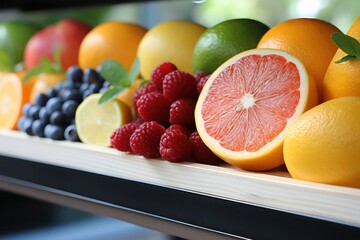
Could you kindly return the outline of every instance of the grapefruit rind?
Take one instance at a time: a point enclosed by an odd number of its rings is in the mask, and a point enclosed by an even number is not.
[[[232,165],[245,169],[259,171],[268,170],[281,165],[284,164],[282,148],[285,135],[289,125],[299,116],[309,108],[317,104],[317,93],[315,85],[310,78],[303,64],[294,56],[282,50],[268,49],[252,49],[240,53],[231,58],[220,66],[210,77],[206,83],[198,99],[195,111],[195,118],[197,130],[204,143],[217,155],[222,159]],[[274,138],[259,149],[252,152],[246,150],[240,151],[234,151],[226,148],[220,145],[220,141],[211,136],[206,129],[204,120],[202,115],[203,105],[208,93],[208,92],[214,81],[228,66],[235,64],[238,60],[251,55],[258,55],[262,56],[271,55],[275,55],[283,57],[289,62],[294,63],[298,70],[299,74],[300,84],[298,89],[300,93],[297,107],[295,109],[294,113],[287,119],[287,123],[284,129]],[[224,116],[217,116],[220,118]]]

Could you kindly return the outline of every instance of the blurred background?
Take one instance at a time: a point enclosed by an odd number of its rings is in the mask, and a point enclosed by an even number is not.
[[[127,3],[77,7],[46,10],[23,11],[19,9],[0,9],[0,21],[7,20],[24,20],[45,26],[64,18],[75,18],[88,23],[93,26],[111,20],[116,20],[139,23],[145,27],[150,28],[159,23],[166,20],[183,19],[191,20],[209,27],[227,19],[236,18],[251,18],[261,21],[271,27],[289,18],[305,17],[318,18],[331,22],[341,30],[345,32],[358,16],[360,9],[360,1],[348,0],[215,0],[168,0],[166,1],[148,1],[132,3]],[[0,240],[40,240],[44,239],[59,240],[90,240],[94,239],[111,240],[119,239],[124,240],[137,239],[149,240],[176,239],[161,233],[106,217],[96,216],[76,210],[63,207],[15,195],[0,191]]]
[[[0,12],[0,20],[13,19],[23,19],[43,25],[46,25],[65,17],[75,18],[86,22],[94,26],[102,22],[110,20],[119,20],[139,23],[148,28],[153,26],[162,21],[176,19],[187,19],[195,21],[208,27],[227,19],[234,18],[252,18],[263,22],[269,26],[272,26],[286,19],[298,17],[310,17],[319,18],[331,22],[343,31],[346,31],[350,25],[358,16],[360,8],[360,1],[348,0],[278,0],[276,1],[268,0],[166,0],[164,1],[141,1],[134,3],[127,3],[115,4],[91,6],[87,7],[63,8],[53,10],[33,11],[22,11],[17,9],[13,9]]]

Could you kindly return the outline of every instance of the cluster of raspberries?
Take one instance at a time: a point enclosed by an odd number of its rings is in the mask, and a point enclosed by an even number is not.
[[[156,67],[151,76],[151,80],[137,90],[133,97],[134,104],[139,117],[132,122],[124,125],[114,131],[111,137],[111,142],[112,146],[120,151],[140,155],[146,158],[160,158],[173,162],[190,161],[207,164],[217,164],[222,162],[203,142],[196,130],[194,116],[194,112],[198,96],[202,89],[209,75],[203,72],[199,72],[194,75],[178,70],[174,64],[169,62],[165,62]]]

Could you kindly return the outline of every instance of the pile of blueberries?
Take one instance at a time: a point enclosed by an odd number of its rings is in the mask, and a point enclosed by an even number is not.
[[[103,92],[108,89],[109,83],[102,78],[99,69],[88,68],[83,71],[79,66],[71,66],[66,73],[66,80],[59,82],[55,87],[51,88],[45,93],[40,93],[36,95],[33,103],[26,103],[22,110],[23,114],[20,118],[17,125],[18,129],[31,136],[36,136],[44,138],[49,138],[55,140],[59,140],[80,141],[77,132],[75,122],[75,112],[80,103],[88,96],[95,93]]]

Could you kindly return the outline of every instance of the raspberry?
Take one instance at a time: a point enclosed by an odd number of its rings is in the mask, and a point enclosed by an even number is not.
[[[148,93],[140,97],[140,99],[136,102],[136,106],[139,114],[144,121],[156,121],[161,124],[168,124],[169,120],[169,114],[170,106],[171,102],[160,93],[152,92],[153,93]]]
[[[222,163],[222,160],[211,151],[204,143],[200,137],[197,131],[195,131],[190,135],[189,139],[191,146],[192,144],[193,151],[192,158],[195,162],[200,163],[212,165],[216,165]]]
[[[139,126],[139,124],[135,123],[128,123],[119,128],[116,129],[112,134],[110,140],[112,146],[116,149],[120,151],[127,152],[131,152],[130,142],[130,138],[133,133]]]
[[[160,157],[159,149],[160,139],[162,135],[163,135],[165,131],[165,127],[161,125],[154,121],[148,121],[150,122],[145,122],[136,129],[130,138],[130,146],[133,153],[140,155],[146,158],[155,158]]]
[[[177,70],[177,68],[173,63],[169,62],[164,62],[155,68],[151,75],[151,79],[152,81],[156,86],[159,91],[162,91],[162,83],[165,75],[173,71]]]
[[[203,77],[208,75],[209,74],[203,71],[199,71],[195,73],[194,76],[197,82],[199,82],[199,80]]]
[[[169,120],[170,124],[178,124],[186,126],[194,126],[195,124],[194,116],[194,112],[196,104],[196,101],[192,99],[179,99],[172,103],[170,107],[170,116]]]
[[[155,84],[151,82],[149,82],[143,85],[134,93],[133,98],[133,102],[135,106],[137,101],[141,96],[151,92],[158,92],[157,88]]]
[[[177,129],[167,129],[163,135],[161,136],[160,143],[160,153],[162,158],[171,162],[179,162],[185,160],[191,155],[192,151],[192,147],[187,136],[181,131]]]
[[[202,76],[204,77],[200,78],[197,84],[197,93],[200,94],[204,86],[208,79],[209,79],[210,75],[205,75],[207,76]]]
[[[163,82],[163,92],[164,96],[173,101],[183,98],[194,98],[196,97],[196,93],[197,83],[194,77],[190,74],[177,70],[176,70],[165,75]]]
[[[180,131],[188,137],[190,137],[191,132],[187,127],[177,124],[172,124],[174,125],[170,125],[167,129],[166,131],[174,130],[178,130]]]

